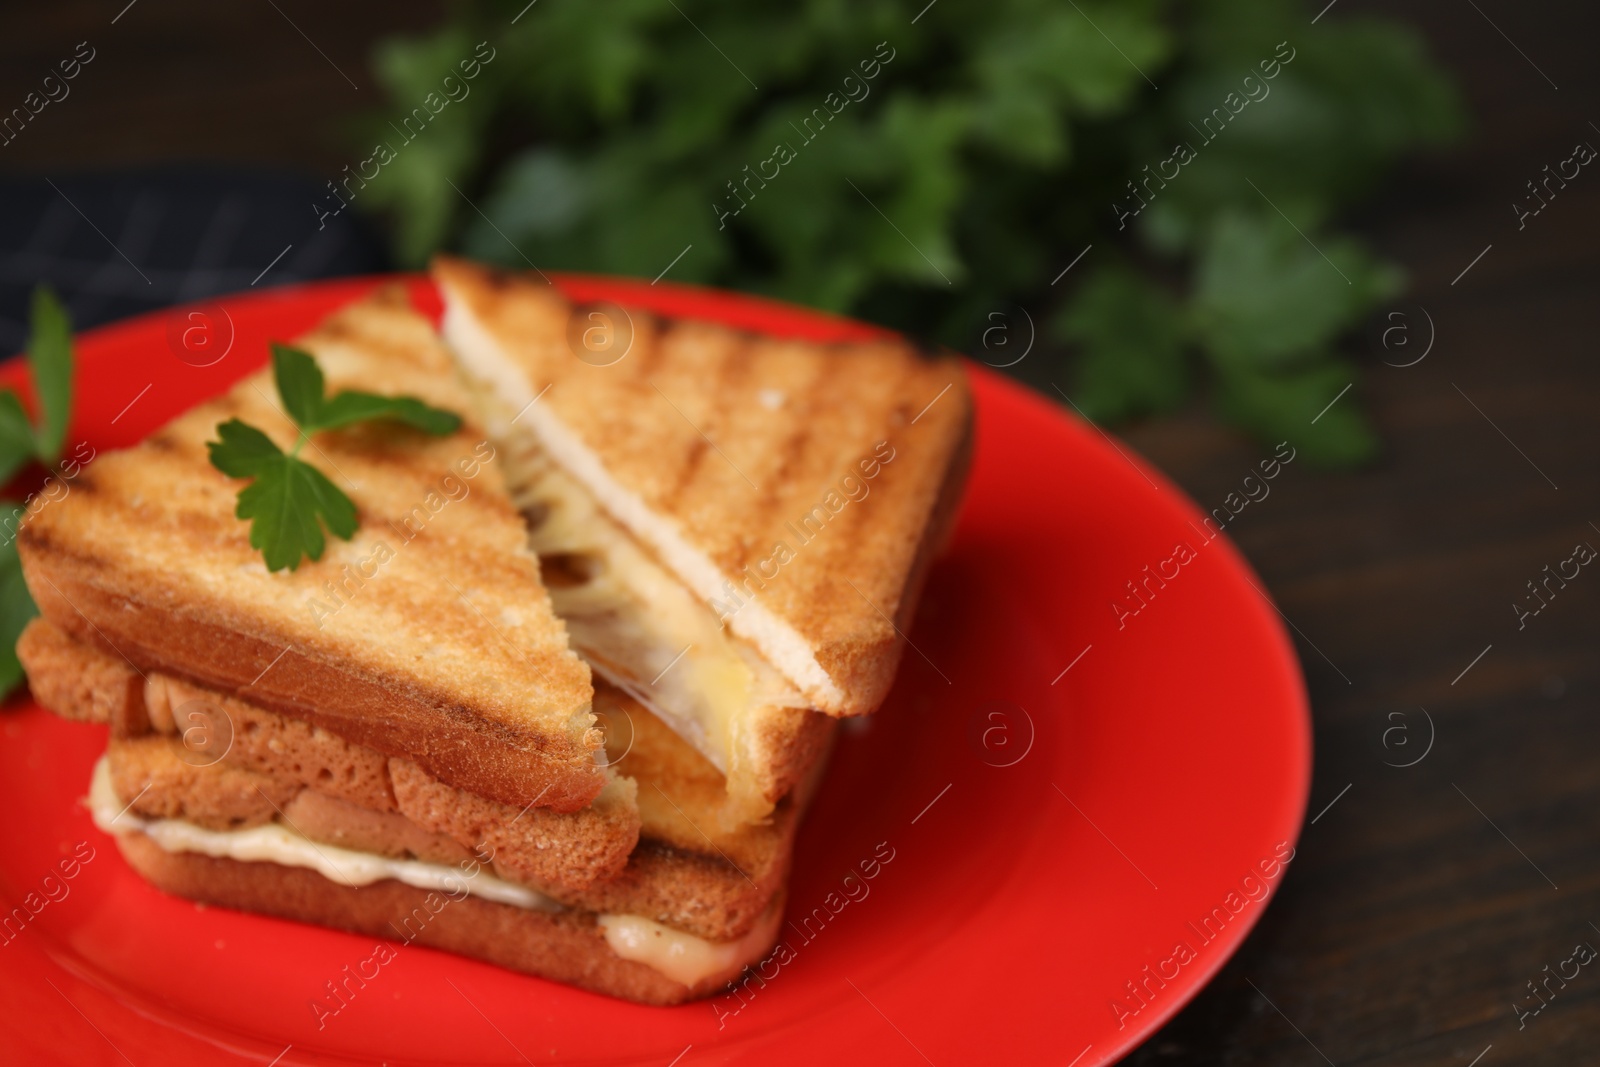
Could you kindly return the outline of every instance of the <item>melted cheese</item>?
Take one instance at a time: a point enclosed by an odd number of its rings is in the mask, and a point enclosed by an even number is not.
[[[107,834],[142,832],[167,851],[195,853],[246,862],[269,862],[314,870],[331,881],[344,886],[366,886],[388,878],[418,888],[454,895],[464,892],[492,901],[536,911],[563,911],[563,906],[533,890],[492,876],[482,869],[470,876],[456,867],[413,860],[398,860],[312,841],[278,822],[234,831],[213,831],[178,819],[147,819],[127,811],[113,789],[107,757],[101,757],[94,769],[88,801],[94,823]],[[597,920],[610,947],[619,957],[644,964],[687,987],[719,975],[734,976],[763,953],[775,935],[780,915],[773,909],[744,938],[733,942],[715,942],[678,931],[640,916],[601,914]]]
[[[631,915],[602,915],[598,920],[608,944],[618,956],[644,964],[687,986],[693,986],[705,979],[715,977],[734,978],[751,962],[759,958],[773,942],[782,914],[773,908],[739,941],[719,943],[689,935],[643,917]]]
[[[759,707],[807,707],[805,698],[751,648],[731,635],[716,614],[601,511],[592,497],[537,450],[524,446],[503,456],[514,501],[530,516],[530,545],[541,559],[580,555],[592,571],[578,584],[547,583],[555,612],[565,622],[574,648],[603,676],[656,713],[724,773],[728,773],[740,720]]]

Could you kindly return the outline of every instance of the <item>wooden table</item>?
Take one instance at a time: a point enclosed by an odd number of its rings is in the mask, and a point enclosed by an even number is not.
[[[1317,758],[1309,824],[1285,886],[1242,951],[1186,1010],[1130,1059],[1132,1064],[1563,1065],[1600,1060],[1589,1044],[1600,1021],[1600,967],[1584,967],[1533,1016],[1516,1014],[1543,1004],[1529,991],[1585,942],[1600,948],[1600,721],[1597,717],[1600,567],[1584,567],[1539,613],[1520,620],[1512,607],[1581,543],[1600,546],[1600,363],[1593,354],[1600,309],[1600,174],[1583,174],[1520,233],[1510,206],[1526,182],[1584,138],[1600,146],[1595,6],[1497,0],[1405,0],[1380,7],[1414,22],[1461,79],[1480,125],[1468,147],[1404,169],[1358,226],[1412,275],[1411,304],[1426,310],[1438,335],[1428,357],[1410,367],[1385,366],[1375,352],[1359,387],[1387,442],[1383,462],[1360,475],[1319,475],[1298,463],[1230,529],[1295,627],[1315,711]],[[315,13],[320,57],[274,10],[148,0],[110,27],[106,5],[75,0],[31,10],[29,31],[0,44],[10,100],[58,60],[62,42],[90,38],[101,54],[58,113],[6,149],[11,164],[58,167],[196,157],[300,166],[333,173],[348,160],[335,133],[344,115],[379,102],[363,60],[371,38],[400,26],[426,26],[438,5],[357,3]],[[1220,502],[1263,453],[1199,411],[1125,431],[1126,438],[1208,507]],[[1397,364],[1420,352],[1429,328],[1412,307],[1413,347],[1387,354]],[[1381,5],[1341,0],[1330,20]]]
[[[1426,308],[1438,330],[1432,353],[1404,369],[1371,360],[1359,388],[1381,427],[1387,454],[1374,470],[1343,477],[1293,470],[1229,529],[1293,624],[1314,708],[1316,759],[1308,825],[1281,894],[1238,956],[1186,1010],[1131,1058],[1130,1064],[1365,1065],[1571,1064],[1599,1062],[1600,967],[1563,964],[1580,942],[1600,948],[1600,717],[1600,567],[1586,567],[1537,614],[1521,620],[1512,605],[1539,606],[1527,589],[1586,542],[1600,549],[1600,369],[1595,357],[1600,311],[1600,175],[1583,175],[1519,232],[1511,204],[1526,183],[1584,139],[1600,148],[1596,9],[1591,5],[1417,2],[1383,5],[1414,21],[1462,83],[1480,125],[1466,148],[1403,171],[1361,228],[1412,276],[1408,302]],[[1220,502],[1259,454],[1198,415],[1128,431],[1125,437],[1208,507]],[[1534,1016],[1515,1013],[1542,1006],[1527,986],[1561,969],[1575,976]],[[1428,329],[1412,310],[1411,328],[1419,346]],[[1386,355],[1401,364],[1421,350]]]

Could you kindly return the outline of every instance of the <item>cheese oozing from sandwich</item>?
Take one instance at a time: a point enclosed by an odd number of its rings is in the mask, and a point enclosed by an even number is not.
[[[747,645],[731,636],[716,614],[607,517],[577,483],[531,447],[504,458],[514,502],[529,516],[530,538],[557,614],[566,623],[573,646],[600,674],[652,710],[727,775],[739,720],[750,709],[763,706],[806,707],[805,698]]]
[[[734,635],[716,612],[609,515],[583,485],[550,457],[534,436],[516,426],[517,414],[487,381],[467,379],[475,406],[500,450],[497,458],[513,502],[528,521],[530,547],[541,560],[541,575],[556,615],[565,623],[571,646],[598,674],[653,712],[727,777],[729,798],[718,818],[727,828],[769,816],[778,797],[768,792],[762,735],[779,709],[809,709],[809,700],[750,644]]]

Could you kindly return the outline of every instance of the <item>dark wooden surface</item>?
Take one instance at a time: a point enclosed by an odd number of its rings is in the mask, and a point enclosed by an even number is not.
[[[1520,233],[1510,206],[1528,181],[1584,139],[1600,147],[1599,12],[1590,4],[1485,0],[1406,0],[1381,7],[1417,25],[1463,84],[1479,126],[1467,146],[1405,168],[1358,225],[1412,276],[1410,325],[1415,346],[1426,342],[1425,308],[1438,334],[1430,355],[1407,369],[1369,359],[1360,390],[1388,445],[1383,462],[1360,475],[1321,475],[1297,465],[1230,529],[1295,627],[1315,711],[1317,756],[1310,814],[1339,798],[1306,832],[1284,888],[1243,950],[1188,1008],[1130,1059],[1132,1064],[1427,1065],[1577,1064],[1600,1061],[1600,968],[1586,967],[1520,1027],[1512,1004],[1538,1005],[1528,989],[1586,941],[1600,947],[1600,668],[1600,567],[1587,567],[1520,631],[1512,604],[1582,541],[1600,546],[1600,366],[1593,357],[1600,318],[1600,173],[1587,170]],[[328,55],[322,58],[272,6],[143,0],[113,27],[116,3],[58,3],[9,12],[0,50],[0,104],[21,97],[74,42],[88,37],[101,52],[68,101],[0,154],[0,166],[44,169],[193,158],[334,170],[348,161],[336,137],[343,117],[378,100],[363,58],[378,33],[426,24],[437,4],[356,2],[329,12],[297,0],[279,3]],[[1234,489],[1262,453],[1197,410],[1124,435],[1208,508]],[[1329,19],[1381,6],[1341,0]],[[1451,282],[1489,244],[1494,246],[1459,282]],[[1391,362],[1414,358],[1415,347],[1390,353]]]
[[[1600,669],[1600,571],[1588,567],[1520,630],[1512,604],[1582,541],[1600,546],[1600,366],[1594,358],[1600,319],[1600,173],[1577,179],[1519,233],[1511,205],[1528,181],[1584,140],[1600,148],[1594,5],[1447,1],[1382,5],[1418,25],[1464,86],[1479,127],[1463,149],[1402,171],[1362,228],[1412,275],[1411,295],[1437,324],[1437,344],[1422,363],[1402,369],[1371,361],[1361,388],[1383,432],[1388,454],[1377,469],[1345,477],[1294,470],[1230,529],[1293,624],[1314,707],[1316,759],[1310,816],[1351,787],[1305,834],[1282,892],[1242,951],[1192,1004],[1130,1060],[1134,1064],[1426,1065],[1600,1063],[1600,971],[1588,966],[1521,1026],[1512,1005],[1539,1006],[1525,983],[1542,980],[1585,941],[1600,948]],[[1220,502],[1258,453],[1199,417],[1133,429],[1126,436],[1207,506]],[[1420,754],[1428,731],[1424,707],[1437,731],[1433,749],[1416,767],[1394,768]],[[1490,243],[1494,247],[1457,283],[1451,282]],[[1412,310],[1413,335],[1427,332]]]

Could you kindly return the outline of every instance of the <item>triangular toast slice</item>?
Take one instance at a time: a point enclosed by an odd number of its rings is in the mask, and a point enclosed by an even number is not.
[[[485,383],[554,462],[801,694],[806,705],[834,715],[863,714],[879,706],[891,683],[926,566],[949,528],[970,452],[971,404],[963,369],[955,357],[929,355],[900,340],[826,345],[761,337],[707,322],[665,319],[637,309],[601,312],[573,305],[546,283],[442,257],[432,271],[445,299],[444,337],[469,373]]]
[[[393,424],[373,423],[317,435],[302,454],[352,497],[362,524],[351,542],[331,539],[323,559],[271,574],[234,511],[239,484],[210,465],[205,447],[223,420],[239,417],[287,447],[296,434],[265,371],[181,416],[133,448],[102,456],[74,481],[70,495],[28,514],[17,537],[28,586],[45,617],[76,638],[114,652],[142,672],[165,671],[313,725],[390,756],[404,757],[450,785],[504,804],[569,812],[588,807],[608,781],[588,667],[569,650],[566,629],[552,611],[522,519],[507,499],[492,445],[469,418],[453,436],[429,437]],[[298,342],[315,355],[331,387],[415,395],[467,417],[469,409],[448,357],[429,324],[394,287],[339,312]]]

